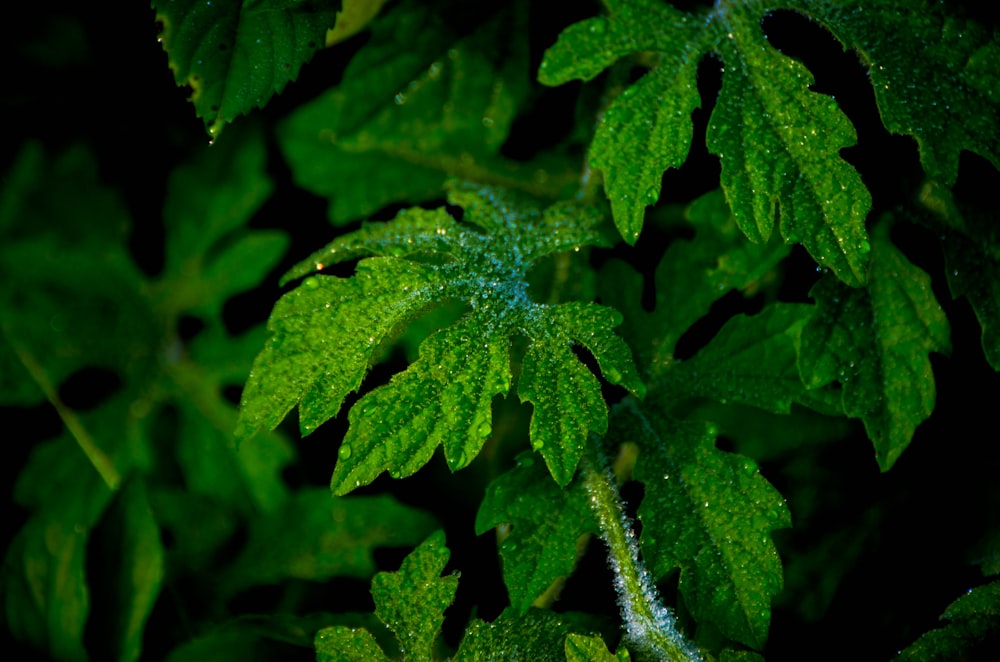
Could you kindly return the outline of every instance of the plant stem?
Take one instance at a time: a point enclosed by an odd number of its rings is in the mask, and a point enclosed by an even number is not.
[[[57,412],[61,420],[110,490],[117,491],[121,484],[121,478],[116,469],[112,460],[102,451],[86,429],[75,412],[62,402],[55,388],[42,367],[30,352],[14,338],[7,326],[2,326],[3,335],[13,348],[16,355]]]
[[[633,647],[639,658],[678,661],[704,660],[697,649],[676,629],[676,622],[671,612],[661,603],[652,579],[639,558],[639,550],[636,538],[624,509],[614,478],[606,469],[601,468],[597,449],[593,444],[589,453],[585,455],[581,463],[582,480],[589,496],[591,508],[597,518],[602,538],[607,545],[624,625],[626,642]]]

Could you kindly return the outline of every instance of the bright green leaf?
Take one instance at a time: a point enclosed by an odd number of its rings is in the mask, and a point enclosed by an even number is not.
[[[978,659],[983,655],[989,656],[995,648],[995,642],[1000,633],[1000,582],[994,582],[968,591],[965,595],[951,604],[940,617],[951,622],[946,625],[926,633],[899,655],[895,660],[918,662],[946,662],[951,660]]]
[[[430,536],[405,558],[399,571],[378,573],[372,581],[372,596],[375,602],[375,614],[396,636],[402,653],[409,659],[422,660],[435,660],[434,648],[444,616],[444,611],[453,601],[458,582],[457,575],[440,576],[449,558],[449,551],[445,545],[443,532],[439,531]],[[318,660],[370,660],[387,658],[369,631],[341,626],[335,626],[319,631],[315,641]]]
[[[477,619],[471,623],[454,658],[455,662],[502,662],[508,660],[561,660],[565,654],[565,638],[572,632],[592,634],[585,623],[573,613],[560,614],[547,610],[533,609],[519,616],[514,609],[506,609],[494,622],[486,623]]]
[[[520,615],[525,614],[534,601],[555,583],[566,579],[572,573],[579,555],[581,537],[599,532],[591,513],[587,495],[578,482],[563,489],[545,477],[546,471],[529,453],[518,456],[516,466],[490,483],[476,517],[476,533],[480,535],[499,525],[511,525],[512,530],[501,543],[500,553],[503,558],[504,577],[513,610]]]
[[[628,662],[632,659],[627,649],[620,648],[617,655],[611,653],[602,639],[596,636],[587,636],[570,632],[566,638],[564,646],[567,662]]]
[[[761,476],[753,460],[715,448],[715,433],[709,428],[654,415],[655,405],[641,409],[627,405],[616,415],[616,438],[637,441],[641,449],[633,476],[645,484],[645,496],[637,514],[642,523],[641,547],[655,577],[661,577],[676,569],[680,570],[679,591],[698,623],[711,623],[729,638],[758,649],[763,647],[768,633],[771,600],[782,587],[781,563],[769,532],[790,526],[790,515],[781,495]]]
[[[541,211],[529,202],[499,190],[466,185],[456,188],[449,199],[465,208],[465,223],[457,223],[443,210],[405,210],[392,222],[368,225],[337,240],[296,267],[288,275],[294,277],[363,255],[352,278],[312,276],[279,301],[268,325],[273,335],[258,357],[244,393],[238,436],[245,439],[261,427],[272,429],[298,403],[302,430],[308,432],[337,413],[348,392],[358,389],[380,345],[419,312],[448,301],[464,302],[470,311],[454,325],[438,331],[421,344],[419,359],[387,384],[362,397],[350,411],[350,428],[341,446],[332,481],[334,492],[343,494],[387,471],[397,478],[415,473],[441,444],[450,469],[458,470],[472,461],[491,432],[491,399],[509,391],[511,338],[520,334],[532,341],[523,362],[519,396],[533,403],[532,442],[561,486],[570,482],[588,434],[606,430],[606,410],[597,378],[572,354],[573,344],[589,350],[606,379],[637,394],[642,391],[627,345],[610,330],[622,320],[615,311],[590,303],[540,304],[531,301],[526,276],[535,260],[585,244],[605,245],[606,239],[599,229],[600,216],[581,203],[562,202]]]
[[[928,275],[912,264],[891,243],[888,236],[888,221],[879,226],[873,243],[870,279],[866,289],[852,289],[829,277],[818,282],[811,292],[818,305],[817,313],[803,330],[799,366],[803,381],[812,389],[838,381],[842,386],[843,410],[849,416],[862,419],[875,448],[877,461],[882,470],[888,470],[908,445],[917,426],[931,414],[935,399],[934,377],[928,356],[930,352],[950,352],[948,321],[933,295]]]
[[[258,107],[262,107],[272,96],[282,91],[287,83],[297,77],[299,70],[325,42],[326,31],[334,26],[341,3],[337,0],[262,0],[248,3],[241,0],[153,0],[153,5],[163,29],[160,40],[168,54],[170,66],[178,86],[189,86],[192,91],[191,100],[198,116],[202,118],[210,135],[216,138],[226,124]]]

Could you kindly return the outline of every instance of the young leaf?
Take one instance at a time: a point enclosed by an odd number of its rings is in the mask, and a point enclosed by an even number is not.
[[[257,359],[244,392],[237,437],[245,439],[261,427],[272,429],[298,403],[301,429],[306,434],[337,413],[346,395],[359,387],[379,346],[419,311],[452,299],[466,303],[470,311],[455,324],[436,332],[421,344],[419,360],[384,386],[364,396],[349,412],[350,428],[342,443],[332,481],[334,492],[343,494],[387,471],[396,477],[410,475],[423,466],[440,443],[452,471],[471,463],[491,431],[491,400],[510,389],[510,338],[520,333],[532,342],[523,361],[519,396],[535,405],[530,439],[561,486],[570,482],[588,433],[606,430],[606,410],[597,379],[579,363],[570,348],[578,344],[592,353],[606,379],[639,394],[642,390],[627,346],[611,330],[622,320],[615,310],[577,302],[553,305],[532,302],[525,279],[533,263],[543,256],[588,244],[605,245],[597,213],[579,203],[563,202],[542,210],[501,190],[464,185],[451,191],[450,201],[465,208],[465,224],[454,221],[444,209],[403,211],[396,219],[343,236],[293,269],[287,277],[296,277],[357,256],[377,255],[360,260],[353,278],[311,276],[277,303],[268,325],[273,335]]]
[[[714,444],[715,433],[709,428],[660,416],[654,406],[641,409],[630,404],[618,410],[614,419],[616,439],[633,440],[641,445],[634,476],[645,485],[645,496],[637,514],[643,525],[641,540],[643,554],[657,578],[679,568],[680,572],[679,590],[698,623],[712,623],[730,638],[760,650],[766,642],[770,618],[770,601],[782,586],[781,562],[770,536],[770,531],[791,526],[789,512],[781,496],[760,474],[751,459],[718,450]]]
[[[405,559],[399,571],[393,573],[383,572],[375,576],[372,583],[372,596],[375,602],[375,614],[397,637],[401,651],[408,659],[435,660],[434,645],[444,618],[443,612],[452,603],[459,579],[453,575],[440,577],[449,557],[443,532],[438,531],[423,542]],[[317,632],[315,644],[319,662],[339,660],[364,660],[387,659],[371,634],[366,630],[357,630],[343,626],[334,626]]]
[[[501,524],[511,524],[512,530],[501,543],[500,551],[504,564],[504,577],[513,611],[518,615],[524,615],[535,600],[554,584],[568,577],[572,572],[580,553],[581,536],[598,533],[597,525],[592,516],[586,492],[578,482],[563,489],[545,477],[546,471],[527,453],[518,457],[516,466],[490,483],[476,517],[476,533],[480,535]]]
[[[334,26],[341,4],[340,0],[261,0],[252,4],[236,0],[152,0],[163,29],[160,40],[168,54],[170,66],[178,86],[190,86],[197,116],[204,120],[208,133],[216,138],[226,124],[257,107],[261,107],[275,94],[280,93],[288,82],[296,78],[300,69],[325,42],[326,31]]]
[[[843,410],[848,416],[861,418],[874,445],[879,466],[884,472],[890,468],[909,443],[917,426],[931,414],[935,399],[935,382],[928,355],[932,352],[950,352],[949,323],[934,297],[927,274],[912,264],[890,243],[887,222],[880,225],[874,238],[869,285],[863,289],[852,289],[829,277],[818,282],[811,292],[818,305],[817,313],[802,331],[802,348],[799,355],[799,368],[803,381],[812,389],[837,381],[841,382]]]
[[[940,617],[951,622],[947,625],[924,634],[895,659],[904,662],[932,662],[965,659],[980,659],[980,654],[987,655],[996,648],[988,643],[991,639],[995,642],[1000,630],[1000,582],[994,582],[970,590],[963,596],[951,604]],[[977,652],[979,645],[983,650]]]
[[[617,655],[611,653],[602,639],[597,636],[588,636],[572,633],[566,636],[564,647],[567,662],[629,662],[631,657],[627,649],[623,647],[619,649]]]

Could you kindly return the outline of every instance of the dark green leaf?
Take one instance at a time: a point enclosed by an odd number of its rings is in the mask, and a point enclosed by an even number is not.
[[[369,497],[335,498],[327,488],[313,488],[294,494],[279,511],[251,523],[248,542],[241,555],[228,570],[227,589],[233,591],[254,585],[275,583],[286,578],[292,578],[321,581],[337,576],[368,578],[375,572],[374,550],[378,547],[398,547],[415,545],[425,538],[436,526],[434,519],[422,511],[402,505],[387,495]]]
[[[224,126],[238,117],[266,104],[273,95],[281,92],[287,83],[297,77],[299,70],[325,42],[326,31],[334,26],[341,3],[337,0],[258,0],[250,3],[240,0],[152,0],[163,29],[160,39],[169,57],[169,63],[178,86],[190,86],[197,115],[203,119],[209,134],[216,138]]]
[[[982,659],[980,655],[988,655],[995,650],[995,643],[1000,635],[1000,582],[994,582],[968,591],[966,595],[953,602],[942,615],[940,619],[951,621],[947,625],[926,633],[899,655],[895,660],[918,662],[946,662],[951,660]]]
[[[580,545],[582,537],[599,532],[591,513],[587,494],[578,482],[564,489],[547,479],[545,468],[536,462],[530,454],[523,454],[518,457],[516,466],[490,483],[476,517],[476,533],[480,535],[499,525],[511,525],[513,530],[502,540],[500,551],[504,564],[504,577],[513,610],[519,615],[524,615],[535,599],[570,576],[581,552]]]
[[[889,242],[887,222],[881,224],[874,239],[869,285],[864,289],[852,289],[829,277],[818,282],[811,293],[818,306],[817,313],[803,330],[799,366],[803,381],[812,389],[838,381],[843,387],[843,409],[848,416],[861,418],[874,445],[878,462],[883,471],[890,468],[909,443],[917,426],[932,413],[935,399],[935,384],[928,353],[950,351],[948,321],[934,297],[927,274],[912,264]]]
[[[770,602],[782,586],[781,563],[769,532],[790,526],[790,515],[782,497],[760,474],[755,463],[748,458],[716,449],[714,432],[706,426],[681,422],[649,413],[656,411],[654,401],[643,411],[633,405],[626,405],[616,415],[615,438],[639,442],[640,452],[633,476],[645,484],[645,496],[637,514],[643,525],[641,543],[644,557],[657,578],[674,570],[680,569],[679,590],[698,623],[712,623],[727,637],[760,650],[766,641],[770,618]]]

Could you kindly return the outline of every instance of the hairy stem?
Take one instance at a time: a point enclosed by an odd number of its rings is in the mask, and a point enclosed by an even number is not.
[[[602,467],[596,449],[592,445],[590,453],[584,456],[581,466],[582,479],[589,496],[591,508],[597,518],[602,538],[607,545],[625,630],[625,639],[641,659],[680,661],[703,660],[702,656],[677,628],[675,619],[669,610],[661,603],[652,579],[639,558],[638,544],[629,521],[612,475]]]

